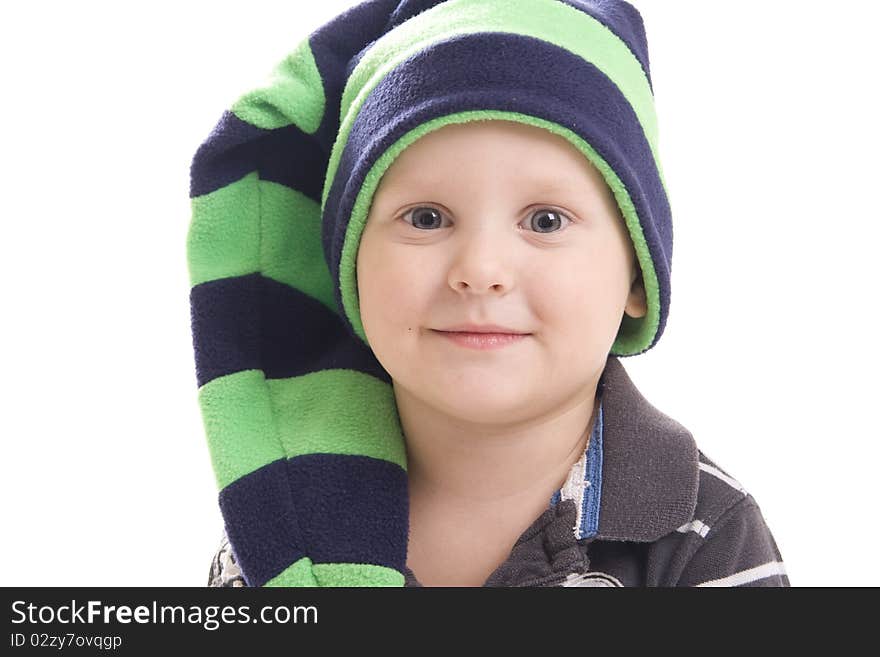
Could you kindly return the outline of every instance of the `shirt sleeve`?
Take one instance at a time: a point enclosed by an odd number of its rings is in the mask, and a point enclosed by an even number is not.
[[[733,587],[737,586],[756,587],[789,587],[790,585],[781,554],[757,504],[750,495],[746,495],[718,518],[685,566],[677,585],[684,587],[709,586]]]
[[[224,530],[219,548],[212,561],[209,573],[208,583],[208,587],[245,587],[247,586],[230,545],[227,535]]]

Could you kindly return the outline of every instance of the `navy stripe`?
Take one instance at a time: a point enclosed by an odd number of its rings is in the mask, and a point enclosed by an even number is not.
[[[350,369],[369,374],[387,383],[391,383],[391,377],[378,361],[372,351],[359,338],[348,333],[340,316],[315,299],[285,284],[261,276],[262,294],[262,351],[263,369],[267,378],[288,378],[328,369]]]
[[[287,285],[257,274],[251,274],[202,283],[192,288],[190,297],[197,380],[199,386],[221,376],[249,369],[262,369],[268,379],[292,377],[326,369],[351,369],[369,374],[387,383],[391,382],[390,377],[369,348],[358,338],[348,334],[340,317],[313,298]]]
[[[231,483],[219,493],[219,503],[226,527],[226,531],[245,580],[249,586],[263,586],[267,581],[304,556],[302,536],[299,532],[293,497],[288,483],[286,459],[281,459],[265,466]]]
[[[315,563],[366,563],[385,566],[402,571],[406,561],[409,509],[407,474],[401,467],[388,461],[362,456],[331,454],[307,454],[288,460],[288,472],[298,511],[298,516],[309,555]],[[399,440],[400,436],[388,436],[388,440]]]
[[[441,42],[403,62],[371,92],[354,123],[330,190],[322,223],[323,248],[335,282],[335,292],[339,308],[343,307],[339,282],[340,261],[348,221],[358,192],[371,166],[392,145],[407,132],[436,117],[467,110],[492,109],[520,112],[558,123],[581,136],[607,161],[627,187],[639,216],[658,279],[661,306],[659,326],[653,344],[663,332],[669,304],[669,269],[672,252],[671,212],[651,150],[635,113],[621,92],[599,69],[568,51],[538,39],[516,35],[480,32]],[[348,330],[355,332],[345,317]],[[531,63],[526,71],[521,63]]]
[[[326,105],[320,126],[315,135],[327,155],[325,161],[329,162],[329,155],[336,140],[340,124],[339,117],[343,91],[349,75],[365,50],[386,31],[386,18],[399,0],[374,0],[369,3],[361,3],[345,11],[312,33],[309,39],[310,48],[323,83]],[[321,173],[326,176],[326,165]]]
[[[622,40],[640,63],[651,86],[648,52],[644,26],[641,16],[635,8],[626,2],[605,0],[600,2],[593,0],[559,0],[562,2],[594,18]],[[389,19],[389,30],[424,11],[442,3],[445,0],[402,0]]]
[[[261,367],[259,318],[260,300],[260,276],[255,274],[206,282],[193,287],[190,292],[191,326],[196,368],[197,383],[199,387],[216,378],[231,373]]]
[[[226,110],[209,137],[197,150],[191,166],[190,197],[200,196],[219,189],[257,170],[261,179],[278,183],[299,191],[320,205],[325,175],[329,160],[329,152],[313,137],[305,133],[295,125],[269,130],[256,127],[245,122]]]
[[[402,572],[406,562],[408,530],[408,488],[406,472],[395,464],[383,460],[360,456],[329,454],[309,454],[290,459],[278,460],[234,481],[221,491],[219,498],[228,536],[248,586],[260,586],[307,554],[314,563],[364,563],[389,567]]]

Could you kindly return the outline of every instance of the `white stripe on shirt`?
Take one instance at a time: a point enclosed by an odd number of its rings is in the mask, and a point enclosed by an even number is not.
[[[772,561],[743,571],[738,572],[726,577],[705,582],[697,585],[701,587],[705,586],[724,587],[737,586],[759,580],[774,575],[787,575],[783,562]]]
[[[725,474],[716,468],[703,462],[699,462],[699,468],[704,471],[720,479],[734,488],[746,494],[746,492],[742,485],[739,482]]]
[[[706,536],[710,529],[711,528],[700,520],[694,520],[691,522],[685,524],[675,530],[684,534],[689,531],[693,531],[697,533],[702,537]]]

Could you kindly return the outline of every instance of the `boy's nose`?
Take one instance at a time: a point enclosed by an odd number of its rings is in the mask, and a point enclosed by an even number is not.
[[[476,294],[489,294],[504,295],[512,289],[515,279],[514,267],[509,254],[509,250],[502,248],[503,241],[490,230],[481,230],[463,237],[461,244],[456,245],[456,251],[452,259],[448,275],[448,283],[455,291]]]

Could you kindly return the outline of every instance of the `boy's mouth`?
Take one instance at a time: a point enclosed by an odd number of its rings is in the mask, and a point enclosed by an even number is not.
[[[473,331],[445,331],[432,329],[433,332],[459,346],[472,349],[483,350],[489,350],[501,348],[524,341],[531,334],[525,333]]]
[[[508,335],[529,335],[528,332],[518,330],[495,324],[473,324],[469,323],[449,327],[445,329],[433,329],[441,332],[454,333],[483,334]]]

